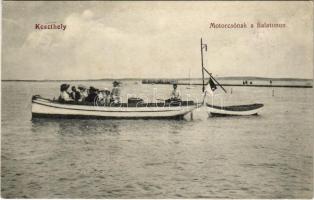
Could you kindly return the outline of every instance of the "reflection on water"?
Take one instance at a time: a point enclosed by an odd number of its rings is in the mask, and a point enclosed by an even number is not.
[[[2,103],[1,182],[2,196],[8,198],[308,198],[312,196],[313,186],[312,135],[314,123],[312,95],[312,90],[283,88],[276,89],[276,96],[272,97],[271,88],[233,88],[233,94],[224,96],[224,104],[243,104],[259,102],[266,104],[259,116],[247,117],[209,117],[203,107],[195,111],[193,121],[188,116],[183,120],[133,120],[31,119],[30,100],[32,94],[41,94],[45,96],[53,96],[58,89],[58,83],[31,83],[3,82],[2,93],[14,92],[17,98],[11,99],[6,95],[2,95]],[[125,90],[135,93],[138,87],[148,97],[153,91],[146,85],[124,84]],[[168,95],[168,86],[156,86],[161,95]],[[192,97],[199,95],[200,88],[188,90]],[[110,82],[96,82],[100,86],[110,85]]]
[[[118,135],[120,134],[119,127],[120,122],[116,120],[92,120],[84,119],[86,120],[78,119],[51,119],[47,118],[47,119],[34,118],[33,120],[32,118],[32,130],[35,131],[39,131],[39,132],[45,129],[47,129],[47,127],[54,127],[55,130],[56,128],[56,133],[62,135],[71,135],[75,136],[86,135],[103,134],[112,135]]]

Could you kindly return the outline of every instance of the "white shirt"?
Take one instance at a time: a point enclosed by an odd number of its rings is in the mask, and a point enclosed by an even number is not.
[[[72,100],[69,95],[67,91],[63,91],[63,93],[62,91],[60,95],[61,99],[63,99],[65,101],[71,101]]]
[[[82,96],[86,98],[88,95],[87,90],[84,90],[81,94]]]
[[[82,91],[81,89],[80,94],[81,92],[81,98],[79,100],[81,103],[84,99],[85,101],[85,99],[88,95],[87,90]]]
[[[171,92],[170,97],[171,95],[171,99],[172,98],[180,99],[181,98],[181,94],[179,90],[175,89]]]
[[[111,94],[112,98],[113,99],[115,103],[119,103],[120,101],[120,94],[121,92],[119,87],[113,87]]]

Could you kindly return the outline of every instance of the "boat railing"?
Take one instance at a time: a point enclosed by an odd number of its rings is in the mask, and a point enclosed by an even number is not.
[[[102,104],[95,100],[92,102],[74,102],[76,101],[62,102],[57,99],[50,99],[44,98],[39,95],[36,95],[32,96],[32,101],[37,100],[44,100],[53,103],[68,105],[75,105],[86,106],[105,107],[114,107],[118,108],[127,107],[149,107],[153,108],[154,107],[158,108],[167,107],[178,107],[198,105],[193,101],[171,101],[167,102],[165,101],[161,103],[156,102],[148,103],[143,101],[135,103],[123,103],[111,102],[108,104]]]

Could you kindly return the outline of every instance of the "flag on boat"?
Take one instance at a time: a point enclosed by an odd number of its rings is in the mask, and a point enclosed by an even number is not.
[[[212,91],[215,91],[217,88],[213,80],[212,79],[211,77],[208,82],[209,85]]]
[[[210,78],[207,84],[206,89],[206,93],[212,95],[214,95],[214,92],[217,88],[213,80],[211,79],[213,78]]]

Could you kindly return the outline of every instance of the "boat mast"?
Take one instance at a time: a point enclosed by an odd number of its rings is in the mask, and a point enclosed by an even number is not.
[[[206,68],[204,68],[203,57],[203,49],[204,47],[206,52],[207,50],[207,44],[203,44],[202,39],[201,37],[201,56],[202,72],[202,90],[204,93],[205,89],[205,84],[204,75],[204,71],[209,75],[212,80],[213,78],[213,81],[217,83],[217,85],[221,87],[226,94],[227,92],[223,86],[218,82]]]
[[[202,37],[201,40],[201,63],[202,67],[201,65],[202,69],[202,92],[206,91],[205,90],[204,76],[204,72],[203,59],[203,48]]]

